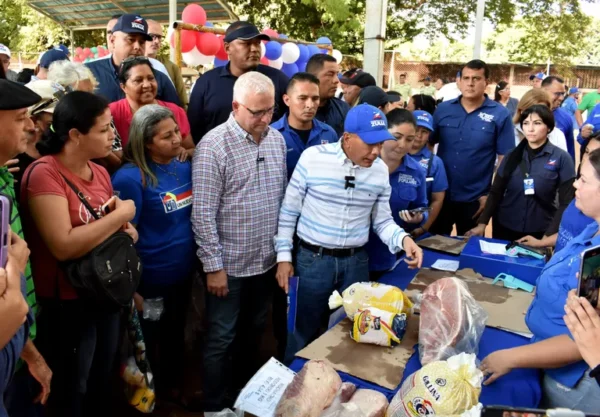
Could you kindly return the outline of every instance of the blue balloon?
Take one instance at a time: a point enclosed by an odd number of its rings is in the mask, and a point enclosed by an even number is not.
[[[213,28],[214,26],[214,24],[210,22],[207,22],[203,25],[206,27],[208,27]]]
[[[296,45],[298,46],[300,53],[299,57],[296,63],[301,62],[307,62],[309,58],[309,50],[307,46],[300,44]]]
[[[216,57],[215,56],[214,62],[214,66],[217,67],[221,67],[227,65],[227,63],[230,61],[226,60],[222,60]]]
[[[298,68],[299,72],[305,72],[306,70],[307,62],[305,61],[297,61],[296,64]]]
[[[265,55],[266,58],[270,60],[276,60],[280,58],[282,53],[282,45],[279,43],[275,41],[269,41],[265,46],[266,50]]]
[[[280,33],[278,37],[281,39],[287,39],[289,38],[288,35],[281,34]]]
[[[321,53],[320,49],[317,46],[313,45],[309,45],[308,48],[309,53],[309,57],[312,57],[313,55]]]
[[[332,44],[331,40],[328,37],[324,36],[319,38],[318,38],[316,42],[317,44],[330,45]]]
[[[290,78],[299,71],[299,70],[298,66],[294,63],[290,64],[286,64],[284,63],[282,67],[282,71]]]

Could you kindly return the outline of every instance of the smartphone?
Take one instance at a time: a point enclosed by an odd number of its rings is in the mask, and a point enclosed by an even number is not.
[[[417,208],[409,210],[409,211],[412,215],[416,214],[423,213],[431,211],[431,207],[419,207],[421,208]]]
[[[10,227],[11,205],[12,203],[11,198],[3,194],[0,194],[0,261],[3,268],[6,267],[8,253],[9,235],[10,231]]]
[[[578,289],[577,290],[578,296],[587,298],[594,308],[598,306],[598,302],[600,287],[600,245],[586,250],[583,252],[579,275]]]
[[[101,210],[103,215],[106,215],[110,213],[111,211],[111,205],[113,205],[114,201],[114,197],[111,197],[105,204],[101,206]]]
[[[543,410],[539,409],[519,408],[500,406],[485,406],[481,413],[481,417],[557,417],[600,417],[594,415],[586,414],[582,412],[565,409]]]

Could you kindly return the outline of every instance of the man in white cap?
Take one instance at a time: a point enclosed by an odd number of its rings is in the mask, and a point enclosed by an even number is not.
[[[18,74],[14,71],[9,69],[11,58],[11,52],[9,48],[3,44],[0,44],[0,62],[2,65],[7,79],[11,81],[17,81]]]

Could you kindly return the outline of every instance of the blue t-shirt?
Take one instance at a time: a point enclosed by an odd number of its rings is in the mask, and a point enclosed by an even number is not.
[[[600,104],[597,104],[592,110],[588,112],[587,118],[582,126],[588,124],[593,125],[593,131],[594,133],[600,130]],[[581,136],[581,132],[580,130],[577,139],[581,146],[586,142]]]
[[[526,315],[526,324],[533,334],[532,343],[537,342],[561,335],[567,335],[572,338],[571,334],[565,324],[563,317],[565,313],[564,307],[570,290],[577,288],[578,282],[577,278],[580,268],[582,252],[590,247],[600,245],[600,236],[594,237],[598,230],[597,222],[591,222],[581,234],[573,239],[560,251],[556,253],[546,265],[537,280],[537,289],[533,300]],[[544,370],[550,377],[564,386],[571,388],[575,386],[589,367],[584,360],[560,368]]]
[[[555,120],[555,127],[564,133],[567,145],[567,150],[573,161],[575,160],[575,150],[574,143],[575,141],[573,132],[574,126],[571,114],[564,109],[559,107],[553,111],[554,116]]]
[[[195,251],[196,247],[191,223],[192,197],[191,163],[187,162],[180,162],[174,159],[169,164],[161,165],[149,161],[149,167],[156,176],[159,184],[152,186],[147,180],[147,187],[142,186],[141,170],[132,164],[126,164],[115,173],[112,178],[113,188],[120,198],[133,200],[136,207],[136,213],[132,223],[136,225],[139,237],[136,247],[142,262],[142,285],[161,286],[173,284],[188,278],[194,267]]]
[[[499,205],[495,216],[501,225],[511,230],[528,233],[545,232],[552,220],[556,212],[555,203],[558,189],[561,184],[575,177],[575,170],[573,162],[569,154],[548,141],[541,152],[534,156],[530,163],[527,150],[523,151],[522,159],[525,163],[526,171],[529,175],[529,179],[533,179],[535,195],[524,195],[524,176],[519,166],[516,167],[510,176],[503,198]],[[502,161],[498,169],[500,175],[505,176],[505,166],[514,149]],[[540,201],[545,203],[540,205]]]
[[[588,225],[594,221],[593,219],[583,214],[575,205],[575,199],[573,199],[564,212],[562,216],[555,247],[555,252],[557,253],[561,250],[574,238],[580,234]]]
[[[339,138],[333,128],[326,124],[313,118],[313,126],[310,132],[309,138],[306,145],[296,132],[289,126],[288,119],[288,113],[270,126],[281,133],[285,140],[287,148],[287,154],[286,161],[288,176],[288,180],[290,179],[302,153],[306,148],[317,145],[337,142]]]
[[[416,224],[407,224],[400,219],[399,211],[408,210],[427,206],[425,171],[420,166],[414,159],[405,156],[400,165],[394,172],[390,174],[390,184],[391,188],[390,205],[392,216],[395,222],[409,232],[420,226]],[[371,229],[368,243],[365,247],[369,255],[369,267],[371,271],[381,271],[388,270],[392,267],[396,260],[396,254],[391,253],[389,249]],[[428,213],[424,213],[422,224],[426,222],[428,218]]]
[[[417,153],[410,155],[409,156],[419,163],[426,173],[427,193],[428,203],[431,204],[431,199],[430,197],[432,193],[442,192],[448,190],[448,182],[444,166],[442,160],[436,155],[435,155],[425,146]],[[427,172],[432,157],[430,172]]]
[[[438,155],[444,163],[449,185],[449,197],[452,202],[471,202],[489,193],[497,154],[504,155],[514,148],[514,127],[508,110],[500,104],[486,97],[481,107],[468,114],[462,105],[461,97],[441,103],[434,113],[434,132],[431,137],[432,141],[439,143]]]
[[[578,108],[578,105],[575,99],[571,96],[570,96],[563,102],[562,106],[571,116],[574,128],[578,128],[578,124],[575,117],[575,113]]]

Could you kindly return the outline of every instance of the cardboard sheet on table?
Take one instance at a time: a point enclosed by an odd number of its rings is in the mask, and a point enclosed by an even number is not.
[[[417,294],[422,292],[427,286],[438,279],[445,277],[457,277],[466,282],[471,293],[489,315],[487,325],[493,327],[529,335],[530,331],[525,323],[525,314],[534,297],[533,293],[517,290],[507,289],[500,282],[492,286],[492,280],[484,277],[470,269],[461,269],[454,273],[423,268],[410,283],[405,293],[412,298]]]
[[[432,250],[436,251],[450,254],[459,256],[467,243],[467,241],[448,237],[440,235],[434,235],[421,240],[417,241],[418,246]]]
[[[297,354],[303,358],[317,360],[327,359],[337,371],[341,371],[389,389],[396,389],[401,382],[406,364],[414,352],[413,347],[418,341],[419,316],[413,315],[408,321],[406,333],[400,345],[391,348],[368,344],[356,343],[350,336],[350,330],[353,324],[350,320],[346,319],[339,323]]]

